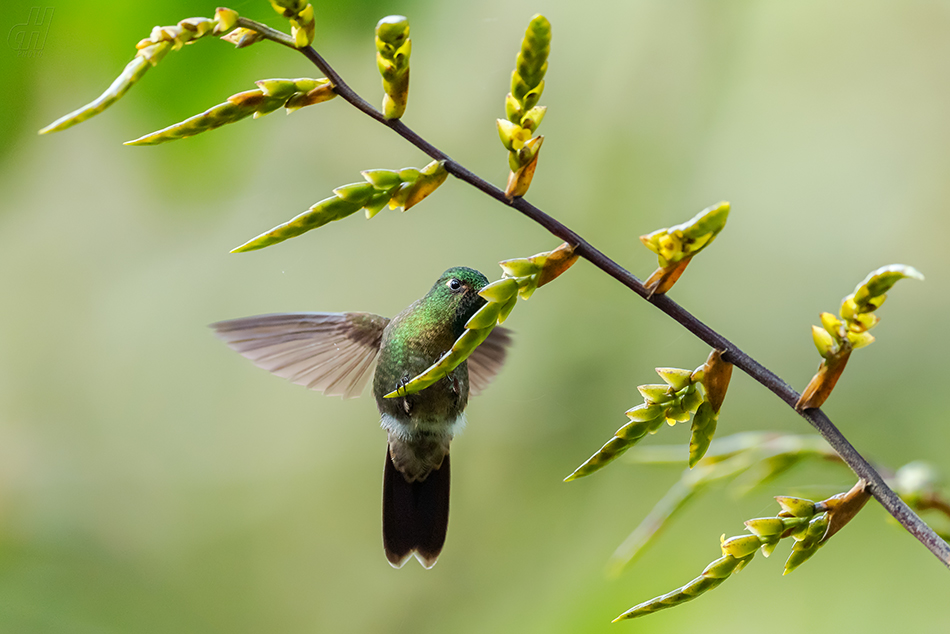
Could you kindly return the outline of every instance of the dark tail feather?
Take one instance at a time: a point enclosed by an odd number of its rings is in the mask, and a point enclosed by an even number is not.
[[[387,446],[383,494],[383,539],[385,552],[388,560],[396,568],[401,567],[413,552],[425,568],[431,568],[436,562],[445,541],[448,519],[450,482],[449,454],[445,455],[441,467],[433,471],[422,481],[409,482],[395,467]]]

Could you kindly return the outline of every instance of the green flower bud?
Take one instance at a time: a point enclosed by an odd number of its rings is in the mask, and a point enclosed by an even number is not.
[[[813,339],[817,349],[822,357],[827,359],[833,357],[837,352],[837,347],[834,339],[826,329],[816,326],[812,326]]]
[[[503,144],[509,151],[514,152],[523,147],[524,142],[523,133],[527,132],[519,125],[503,119],[496,119],[497,125],[500,138]]]
[[[541,267],[536,264],[527,258],[502,261],[499,264],[507,277],[522,277],[534,275],[541,271]]]
[[[345,201],[358,204],[362,207],[366,203],[379,192],[368,182],[361,183],[354,183],[337,188],[333,190],[334,194]]]
[[[411,40],[409,36],[409,22],[405,16],[394,15],[385,17],[378,22],[376,30],[377,63],[382,79],[382,84],[385,92],[382,110],[386,119],[398,119],[404,114],[408,99],[409,77],[409,59],[411,52]]]
[[[548,108],[545,106],[534,106],[520,119],[520,125],[524,128],[530,131],[530,133],[534,133],[540,125]]]
[[[664,381],[676,391],[682,390],[691,384],[692,371],[675,368],[656,368],[655,370]]]
[[[238,13],[236,11],[226,8],[217,8],[214,19],[215,23],[213,32],[216,36],[227,32],[235,27],[239,17]]]
[[[390,189],[402,183],[402,180],[398,171],[383,169],[378,169],[374,170],[365,170],[360,173],[366,180],[374,185],[377,189],[386,190]]]
[[[803,535],[795,535],[796,542],[793,546],[792,551],[786,563],[783,575],[790,573],[813,555],[822,545],[821,540],[827,529],[829,521],[828,513],[821,513],[810,521]]]
[[[415,182],[421,175],[421,170],[414,168],[410,167],[399,170],[399,175],[402,181],[410,183]]]
[[[758,518],[745,521],[744,524],[750,532],[759,537],[767,537],[780,535],[788,528],[782,518],[773,517],[767,518]]]
[[[489,302],[505,303],[518,292],[518,283],[511,279],[505,278],[491,283],[482,288],[478,294]]]
[[[495,302],[488,302],[473,315],[465,324],[465,328],[470,329],[480,329],[492,326],[498,323],[498,318],[502,305]]]
[[[668,424],[672,426],[677,422],[685,422],[689,420],[691,415],[682,405],[682,398],[677,401],[674,401],[674,404],[668,408],[664,414]]]
[[[679,605],[695,598],[716,587],[750,561],[754,555],[750,555],[742,559],[738,559],[730,555],[726,555],[711,563],[700,576],[678,589],[635,606],[615,619],[614,622],[634,618]]]
[[[645,400],[649,403],[667,403],[671,401],[673,396],[668,386],[664,384],[649,384],[642,385],[637,388]]]
[[[814,502],[802,498],[781,496],[776,496],[775,498],[782,508],[782,512],[794,517],[812,517],[815,513],[815,507]]]
[[[644,403],[626,411],[626,416],[634,421],[651,421],[663,416],[666,408],[663,404]]]
[[[234,44],[237,49],[245,48],[266,38],[260,32],[250,29],[241,27],[234,30],[220,39]]]
[[[696,412],[704,401],[703,397],[699,390],[698,391],[694,385],[687,388],[682,398],[682,408],[689,412]]]
[[[370,199],[370,201],[364,204],[365,215],[367,219],[370,219],[380,212],[391,201],[391,193],[387,191],[378,192],[378,193]]]
[[[822,325],[829,335],[833,337],[839,337],[843,327],[842,322],[834,315],[827,312],[821,313],[820,318]]]
[[[126,143],[126,145],[153,145],[188,137],[232,123],[251,116],[256,119],[283,106],[287,108],[288,112],[336,97],[327,79],[311,79],[303,78],[298,80],[284,79],[269,79],[255,82],[261,88],[232,95],[226,102],[213,107],[203,113]]]
[[[270,79],[256,81],[255,83],[261,90],[266,97],[277,97],[287,99],[297,91],[296,81],[287,79]]]
[[[665,293],[670,289],[682,273],[690,259],[711,243],[724,227],[730,210],[729,202],[721,202],[702,211],[687,222],[665,229],[661,229],[639,237],[646,247],[658,254],[659,268],[647,280],[643,285],[652,293]]]
[[[875,341],[875,337],[869,333],[865,332],[857,333],[849,332],[847,335],[847,339],[852,349],[858,349],[867,346]]]
[[[762,544],[757,536],[753,535],[731,537],[728,539],[721,539],[721,547],[723,555],[731,555],[737,559],[741,559],[754,554]]]

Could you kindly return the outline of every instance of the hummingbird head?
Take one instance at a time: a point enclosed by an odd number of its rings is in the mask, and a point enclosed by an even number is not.
[[[478,293],[488,282],[487,278],[477,270],[465,267],[454,267],[445,271],[432,287],[427,296],[428,304],[438,308],[439,312],[453,323],[457,336],[461,334],[465,323],[487,302]]]

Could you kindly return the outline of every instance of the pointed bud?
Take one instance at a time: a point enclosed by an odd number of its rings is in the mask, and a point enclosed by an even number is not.
[[[408,167],[399,170],[399,175],[402,181],[406,183],[411,183],[416,181],[421,175],[421,170],[416,168]]]
[[[875,337],[869,333],[865,332],[858,333],[848,332],[847,337],[851,347],[854,350],[867,346],[875,341]]]
[[[794,517],[809,517],[815,515],[815,505],[812,501],[800,498],[782,496],[778,496],[774,499],[781,505],[783,514],[784,512]]]
[[[814,342],[821,356],[826,359],[833,357],[837,352],[837,347],[834,339],[825,328],[812,325],[812,333]]]
[[[535,106],[528,111],[522,118],[519,125],[528,130],[533,134],[541,124],[547,109],[547,106]]]
[[[509,277],[522,277],[534,275],[540,272],[542,268],[527,258],[516,259],[501,261],[499,264],[503,270],[504,274]]]
[[[510,122],[520,124],[521,120],[524,115],[524,111],[522,106],[518,99],[516,99],[510,92],[505,99],[506,117]]]
[[[285,100],[296,92],[296,85],[294,81],[285,79],[269,79],[256,81],[255,83],[261,90],[266,97],[283,97]]]
[[[503,304],[499,313],[498,320],[498,324],[504,323],[507,318],[517,303],[518,298],[518,294],[514,294],[508,301]]]
[[[812,556],[821,546],[821,538],[826,533],[829,521],[827,513],[821,513],[810,521],[804,535],[800,538],[796,535],[796,542],[792,548],[792,552],[786,562],[785,569],[783,575],[788,574],[799,566]]]
[[[734,572],[739,563],[738,559],[731,555],[723,555],[723,557],[712,562],[705,568],[701,574],[702,577],[711,578],[726,578]]]
[[[771,517],[767,518],[758,518],[745,521],[744,523],[748,530],[755,535],[761,537],[767,537],[781,535],[786,529],[785,523],[779,517]]]
[[[742,536],[736,536],[721,540],[722,555],[731,555],[736,558],[741,559],[754,554],[762,545],[758,537],[754,535],[746,535]]]
[[[525,139],[524,134],[524,129],[519,125],[504,119],[497,119],[496,122],[500,138],[505,148],[512,152],[516,151],[522,147]],[[530,136],[530,130],[527,135]]]
[[[628,410],[627,409],[626,416],[636,422],[645,422],[654,420],[664,415],[666,407],[661,404],[644,403]]]
[[[215,15],[215,20],[216,24],[214,28],[214,34],[217,35],[230,31],[236,24],[239,16],[237,12],[228,8],[217,8]]]
[[[488,302],[473,315],[465,324],[465,328],[470,329],[481,329],[493,326],[498,323],[498,319],[502,304],[494,302]]]
[[[378,193],[376,189],[368,182],[354,183],[339,187],[333,190],[334,194],[345,201],[358,204],[361,206],[368,202],[372,197]]]
[[[242,27],[234,30],[220,39],[234,44],[237,49],[245,48],[266,38],[260,32]]]
[[[682,398],[678,402],[674,400],[674,404],[669,407],[664,414],[668,424],[671,426],[678,422],[688,422],[691,416],[689,411],[684,408],[682,402]]]
[[[518,285],[515,280],[508,278],[504,278],[486,285],[478,294],[489,302],[495,302],[503,304],[518,293]]]
[[[689,412],[696,412],[705,400],[699,390],[697,390],[695,385],[691,385],[686,391],[682,398],[682,407]]]
[[[370,199],[370,201],[364,204],[365,215],[367,219],[371,219],[381,211],[391,200],[391,194],[387,191],[378,192],[378,193]]]
[[[642,235],[639,238],[646,247],[655,253],[659,255],[659,240],[661,235],[665,235],[666,229],[660,229],[648,234]]]
[[[678,391],[690,385],[691,381],[691,371],[675,368],[655,368],[655,370],[664,381],[676,391]]]
[[[623,426],[614,433],[614,437],[633,443],[644,437],[649,431],[651,425],[650,421],[645,422],[631,421]]]
[[[639,385],[638,390],[648,403],[667,403],[671,401],[673,397],[667,385],[654,384]]]
[[[366,170],[361,172],[362,176],[369,182],[373,184],[377,189],[384,190],[390,189],[402,183],[399,172],[393,170],[383,169],[376,169],[374,170]]]
[[[840,334],[843,328],[843,324],[833,313],[824,312],[820,314],[820,319],[823,327],[832,337],[836,338],[841,336]]]

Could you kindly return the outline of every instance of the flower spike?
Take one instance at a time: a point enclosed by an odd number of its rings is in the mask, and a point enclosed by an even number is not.
[[[640,237],[641,242],[649,249],[658,255],[659,268],[643,284],[651,295],[667,293],[683,273],[693,257],[712,242],[724,227],[730,210],[729,202],[721,202],[702,211],[687,222],[668,228],[660,229]]]
[[[855,289],[853,293],[843,299],[838,316],[826,312],[820,315],[822,326],[812,326],[813,339],[822,359],[819,369],[799,398],[795,408],[800,411],[820,407],[830,395],[848,362],[852,351],[871,344],[875,338],[867,332],[878,324],[879,318],[873,313],[886,301],[887,293],[900,279],[909,278],[923,280],[924,276],[912,266],[893,264],[872,271]]]
[[[291,26],[291,33],[297,48],[305,48],[313,42],[315,31],[314,11],[311,4],[302,0],[270,0],[270,4],[277,13],[288,19]]]
[[[551,30],[550,22],[543,16],[535,15],[528,25],[511,79],[511,92],[507,95],[505,103],[507,119],[497,119],[498,132],[503,145],[509,150],[509,163],[511,170],[505,195],[510,199],[524,195],[530,186],[537,164],[539,150],[543,142],[543,136],[532,137],[545,115],[546,107],[536,105],[544,89],[543,79],[547,69],[547,58],[550,50]]]
[[[302,79],[270,79],[256,82],[260,89],[247,91],[233,95],[225,102],[209,109],[205,112],[134,140],[125,142],[125,145],[154,145],[174,140],[187,138],[251,116],[258,118],[283,106],[289,114],[303,107],[320,103],[335,98],[336,94],[327,79]]]
[[[38,134],[46,134],[63,130],[85,121],[107,109],[127,93],[130,88],[144,76],[148,69],[158,64],[169,51],[177,50],[206,36],[225,34],[235,28],[239,15],[231,9],[219,8],[212,19],[196,17],[180,21],[177,25],[164,27],[158,26],[154,27],[149,37],[140,41],[136,46],[138,51],[119,76],[98,98],[82,107],[58,119],[40,130]]]
[[[393,15],[384,18],[379,21],[376,28],[377,65],[380,73],[385,94],[383,100],[382,111],[386,119],[399,119],[404,113],[407,105],[409,84],[409,59],[411,51],[411,40],[409,36],[409,22],[405,16]]]
[[[364,208],[368,219],[373,217],[387,205],[393,210],[402,207],[404,211],[415,205],[437,188],[448,177],[442,161],[434,161],[422,169],[406,168],[399,170],[369,170],[362,172],[366,182],[348,184],[334,190],[334,195],[315,204],[309,210],[232,250],[233,254],[261,249],[297,236],[333,221],[345,218]]]

